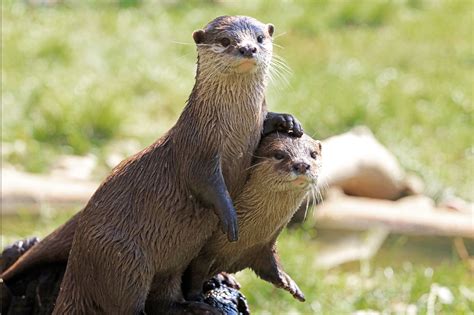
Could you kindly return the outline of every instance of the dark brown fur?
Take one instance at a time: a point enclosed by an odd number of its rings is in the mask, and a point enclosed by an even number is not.
[[[212,22],[202,31],[197,31],[194,37],[198,47],[198,64],[195,85],[184,110],[176,124],[167,134],[150,146],[115,168],[94,194],[80,215],[66,271],[54,314],[134,314],[144,312],[147,295],[160,312],[182,312],[185,308],[180,286],[182,273],[217,227],[220,222],[229,239],[236,240],[237,233],[231,197],[235,197],[243,187],[251,161],[251,156],[259,141],[266,114],[264,94],[271,55],[271,28],[251,18],[245,17],[222,17]],[[257,64],[251,71],[240,73],[240,63],[245,57],[238,55],[242,46],[255,45],[256,31],[264,35],[265,43],[258,46],[258,52],[249,58]],[[222,35],[229,37],[234,44],[223,50],[216,41]],[[158,310],[146,309],[151,312]]]
[[[278,257],[275,243],[279,234],[289,221],[308,193],[312,192],[315,186],[321,163],[321,144],[307,136],[299,139],[279,134],[275,134],[264,138],[256,153],[256,161],[252,167],[252,171],[243,191],[235,200],[240,230],[240,237],[237,242],[229,243],[222,235],[214,234],[191,264],[186,272],[187,296],[191,299],[200,293],[203,282],[220,272],[236,272],[246,268],[251,268],[263,279],[290,292],[296,298],[304,302],[304,296],[294,281],[283,270]]]

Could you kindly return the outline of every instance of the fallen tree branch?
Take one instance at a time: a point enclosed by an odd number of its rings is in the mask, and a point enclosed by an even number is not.
[[[315,263],[317,267],[325,269],[330,269],[345,263],[355,261],[359,261],[361,262],[371,260],[377,253],[390,233],[385,228],[371,228],[362,235],[352,235],[330,244],[331,246],[318,252],[318,257]]]
[[[357,197],[340,196],[327,199],[314,210],[317,227],[345,229],[352,230],[365,230],[375,227],[382,227],[399,234],[420,235],[456,236],[474,239],[473,214],[449,211],[448,209],[440,209],[435,207],[430,199],[422,196],[414,196],[403,198],[398,201],[379,200]]]
[[[1,193],[2,215],[17,213],[19,209],[28,209],[29,213],[39,212],[44,205],[54,205],[55,208],[60,208],[83,207],[100,184],[90,181],[73,179],[56,176],[51,176],[31,174],[9,169],[2,169],[2,182]]]

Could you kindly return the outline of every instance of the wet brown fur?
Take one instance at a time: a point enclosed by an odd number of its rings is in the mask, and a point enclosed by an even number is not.
[[[115,168],[94,194],[80,215],[66,271],[57,302],[54,314],[132,314],[144,312],[147,296],[160,311],[173,312],[182,312],[181,276],[186,267],[217,228],[219,221],[217,216],[199,200],[200,196],[195,187],[221,168],[230,197],[235,197],[241,190],[246,179],[253,152],[258,144],[266,112],[264,101],[264,91],[267,79],[267,70],[271,57],[271,41],[267,26],[251,18],[243,17],[224,17],[210,23],[196,38],[206,40],[198,43],[198,65],[195,85],[184,110],[176,124],[167,134],[145,149]],[[266,44],[261,47],[256,59],[260,58],[256,70],[246,74],[236,74],[228,55],[216,51],[212,36],[207,36],[219,25],[232,28],[233,36],[256,36],[248,30],[258,30],[265,35]]]

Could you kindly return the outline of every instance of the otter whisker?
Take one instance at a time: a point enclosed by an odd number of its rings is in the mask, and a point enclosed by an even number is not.
[[[306,221],[306,217],[307,215],[310,202],[310,201],[307,195],[309,194],[307,194],[305,198],[306,205],[305,209],[304,218],[303,216],[303,221]],[[310,191],[311,193],[311,190]]]
[[[273,41],[274,40],[278,38],[287,34],[287,32],[283,32],[273,37]],[[275,45],[274,42],[273,45]]]
[[[276,54],[273,54],[272,57],[272,61],[278,62],[280,64],[287,69],[291,71],[291,69],[284,58]]]
[[[176,44],[185,45],[189,45],[193,46],[196,44],[192,43],[183,42],[175,41],[170,41],[171,43]]]
[[[277,72],[284,76],[292,76],[292,71],[286,68],[280,64],[279,64],[276,62],[272,62],[270,67],[273,72]]]
[[[184,54],[179,56],[177,59],[179,61],[186,58],[195,52],[188,52],[190,53],[186,53]]]
[[[253,168],[260,166],[262,164],[266,162],[264,161],[262,162],[260,162],[250,166],[251,167],[246,168],[245,171],[247,171]]]
[[[275,43],[273,43],[273,46],[283,49],[286,49],[284,47]]]
[[[318,182],[318,187],[317,185],[319,195],[320,197],[320,202],[324,204],[323,196],[329,187],[327,180],[323,179],[322,181],[321,178]]]
[[[289,65],[287,64],[285,59],[282,57],[274,53],[272,56],[272,61],[280,63],[281,65],[289,69],[290,69]]]
[[[259,156],[255,154],[252,154],[252,157],[262,159],[268,160],[272,160],[272,158],[267,157],[263,156]]]
[[[324,200],[323,195],[321,192],[321,190],[316,187],[315,189],[316,195],[317,193],[317,198],[316,200],[318,204],[320,204],[318,203],[324,204]]]
[[[307,203],[309,205],[311,204],[313,210],[314,208],[314,185],[312,185],[311,187],[310,194],[311,192],[311,196],[312,197],[308,198]],[[305,215],[304,219],[306,219],[306,212]]]
[[[315,209],[316,205],[320,204],[323,200],[322,199],[322,195],[321,195],[317,186],[314,186],[313,193],[314,193],[313,202],[313,209]]]
[[[279,65],[272,63],[270,69],[270,73],[271,75],[275,75],[280,76],[286,79],[286,75],[290,76],[291,74],[292,73],[287,72],[282,68]]]
[[[286,69],[291,71],[291,69],[286,62],[285,59],[274,53],[273,52],[272,59],[270,61],[273,63],[277,64]]]
[[[272,59],[271,60],[272,63],[280,65],[281,67],[291,71],[291,69],[288,65],[285,60],[278,56],[279,55],[274,54]]]
[[[272,59],[270,63],[271,67],[270,66],[271,74],[278,74],[283,76],[284,77],[293,75],[292,74],[292,72],[290,68],[279,61],[275,60]]]
[[[278,83],[274,86],[277,86],[280,92],[283,86],[287,86],[289,85],[289,81],[286,76],[281,73],[278,69],[277,67],[270,67],[270,72],[269,72],[272,83],[273,82]]]

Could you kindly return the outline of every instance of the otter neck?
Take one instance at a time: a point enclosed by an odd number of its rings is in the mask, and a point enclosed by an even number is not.
[[[264,216],[268,215],[269,219],[272,218],[279,220],[293,214],[293,213],[300,204],[308,192],[305,190],[289,190],[283,191],[277,190],[273,190],[271,186],[266,186],[266,190],[258,189],[245,190],[245,199],[246,205],[247,213],[249,212],[248,209],[252,209],[253,215]]]
[[[203,64],[199,61],[196,76],[196,82],[192,92],[191,98],[198,100],[201,106],[210,107],[214,107],[214,112],[218,114],[220,112],[224,113],[227,120],[230,112],[247,118],[250,114],[255,119],[255,114],[261,112],[267,80],[265,71],[260,69],[254,72],[248,73],[218,73],[214,72],[215,66]]]
[[[181,141],[189,146],[196,145],[192,140],[195,134],[201,134],[205,140],[200,145],[199,151],[203,153],[203,146],[215,146],[222,160],[222,171],[230,194],[233,198],[238,195],[245,184],[246,176],[252,159],[252,155],[259,142],[266,113],[264,106],[264,93],[266,85],[266,76],[264,71],[257,71],[253,73],[236,74],[230,73],[216,73],[216,65],[199,63],[196,75],[196,82],[186,106],[177,124],[178,136],[182,137]]]
[[[241,232],[239,232],[243,243],[247,241],[251,242],[256,239],[263,240],[267,240],[275,235],[280,229],[286,225],[302,202],[308,191],[304,190],[293,190],[283,191],[273,190],[270,184],[263,189],[261,183],[254,183],[251,178],[247,183],[245,189],[236,202],[236,207],[239,219]]]

